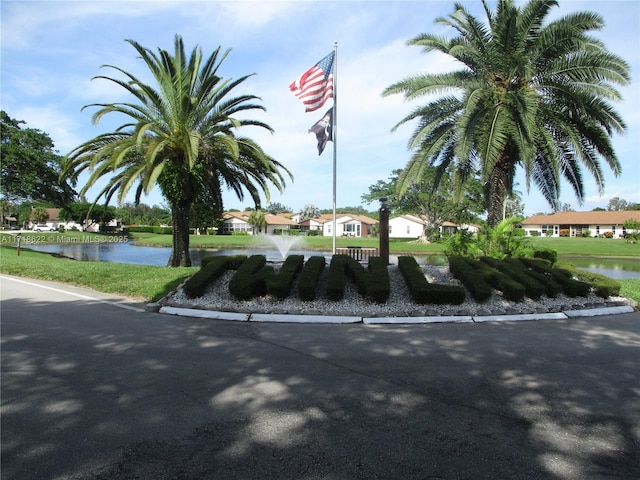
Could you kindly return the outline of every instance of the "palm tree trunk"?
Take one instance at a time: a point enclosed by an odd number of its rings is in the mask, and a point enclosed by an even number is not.
[[[189,231],[190,209],[190,205],[177,203],[172,205],[173,233],[173,244],[171,256],[168,265],[170,267],[191,267],[191,262],[189,252]]]
[[[494,227],[502,220],[503,210],[503,204],[509,193],[508,185],[513,173],[513,167],[510,161],[500,160],[494,167],[490,175],[489,182],[489,190],[488,201],[489,199],[487,222],[489,226]]]

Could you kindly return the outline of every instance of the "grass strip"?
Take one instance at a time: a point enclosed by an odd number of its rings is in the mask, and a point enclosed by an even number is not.
[[[57,257],[51,254],[32,251],[22,247],[20,256],[17,255],[16,248],[2,246],[0,250],[0,272],[4,274],[65,283],[90,288],[97,291],[116,294],[144,301],[156,301],[172,291],[182,282],[197,271],[197,267],[170,268],[158,266],[136,265],[107,262],[76,261],[71,259]]]

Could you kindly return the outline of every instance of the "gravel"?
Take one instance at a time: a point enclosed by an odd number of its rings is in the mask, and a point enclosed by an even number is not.
[[[373,317],[443,316],[460,315],[502,315],[548,313],[628,304],[627,300],[621,297],[612,297],[605,299],[592,294],[587,297],[570,298],[562,294],[555,298],[543,297],[536,301],[526,298],[521,303],[505,300],[496,290],[487,302],[480,304],[474,301],[468,291],[464,303],[457,305],[420,305],[413,301],[397,266],[389,265],[391,287],[390,297],[385,304],[377,304],[361,297],[352,283],[348,282],[343,301],[333,301],[324,297],[324,290],[328,268],[325,268],[320,280],[318,298],[314,301],[301,301],[297,296],[297,289],[295,285],[290,296],[281,301],[268,295],[244,301],[236,300],[230,295],[228,285],[234,271],[227,272],[209,287],[203,296],[195,299],[188,299],[180,287],[165,299],[162,304],[175,307],[246,313],[288,314],[303,315],[327,315]],[[449,272],[448,266],[421,266],[427,280],[431,283],[462,285]],[[273,263],[274,270],[278,271],[280,263]]]

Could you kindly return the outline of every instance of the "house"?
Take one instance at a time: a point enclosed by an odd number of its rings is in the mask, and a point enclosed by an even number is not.
[[[390,217],[389,224],[389,234],[390,238],[412,238],[416,239],[422,237],[426,220],[425,217],[407,214]],[[444,221],[438,228],[441,235],[451,235],[455,233],[460,229],[465,229],[471,232],[477,232],[480,226],[469,224],[458,224],[448,221]]]
[[[378,223],[378,221],[372,218],[363,215],[337,214],[336,217],[336,236],[354,237],[358,238],[362,237],[366,237],[370,234],[372,227]],[[329,218],[321,216],[321,218],[326,219],[323,223],[322,227],[323,236],[333,236],[333,214],[328,214]]]
[[[399,215],[389,219],[389,238],[409,238],[416,239],[422,237],[425,222],[423,218],[414,215],[407,214],[403,215]]]
[[[593,211],[589,212],[560,212],[550,215],[535,215],[522,221],[521,224],[527,236],[545,236],[558,237],[562,236],[577,237],[583,236],[583,232],[588,230],[590,236],[597,237],[611,236],[615,238],[623,238],[626,233],[624,223],[629,220],[640,222],[640,211]]]
[[[379,223],[377,220],[363,215],[347,214],[336,214],[336,236],[355,237],[366,237],[371,234],[373,226]],[[301,232],[319,231],[322,236],[333,236],[333,213],[321,214],[316,218],[300,220],[300,214],[292,214],[291,219],[296,222]]]
[[[253,211],[246,211],[244,212],[225,212],[223,216],[223,234],[239,233],[243,232],[250,235],[259,233],[274,234],[276,230],[287,230],[295,228],[297,226],[296,222],[282,215],[277,215],[266,212],[264,214],[266,225],[263,232],[257,232],[258,229],[249,223],[249,218]]]

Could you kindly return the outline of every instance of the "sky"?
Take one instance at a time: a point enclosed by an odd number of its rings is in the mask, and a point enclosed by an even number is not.
[[[216,48],[231,49],[219,72],[228,79],[254,73],[234,94],[248,93],[259,96],[266,112],[254,111],[249,117],[267,122],[275,131],[274,135],[256,128],[244,131],[293,174],[282,195],[273,187],[268,201],[263,195],[263,206],[275,201],[297,212],[308,205],[331,210],[333,202],[333,146],[330,142],[321,157],[317,153],[315,136],[307,131],[332,104],[306,114],[302,103],[287,88],[298,76],[337,47],[336,207],[362,206],[370,211],[378,210],[379,203],[364,204],[361,199],[378,180],[387,181],[394,169],[403,168],[411,156],[406,144],[416,124],[409,123],[392,132],[393,126],[425,100],[405,101],[401,95],[382,97],[382,91],[389,85],[415,74],[453,71],[459,68],[448,57],[405,45],[408,40],[424,32],[452,36],[452,30],[436,24],[435,19],[453,12],[454,1],[178,1],[1,1],[1,13],[1,107],[13,119],[26,121],[26,127],[42,130],[51,136],[58,154],[64,155],[80,144],[121,124],[108,116],[95,126],[90,119],[96,108],[82,108],[88,104],[130,101],[123,88],[105,80],[91,79],[98,75],[115,75],[101,66],[109,63],[150,81],[143,62],[126,39],[131,39],[155,51],[160,48],[172,51],[175,34],[182,35],[187,52],[199,45],[206,57]],[[605,28],[592,34],[631,65],[631,83],[619,88],[624,100],[614,105],[629,127],[624,135],[614,135],[612,141],[623,172],[617,178],[603,162],[605,192],[601,195],[592,176],[585,171],[585,201],[581,206],[567,182],[562,183],[560,201],[579,211],[605,207],[613,196],[640,203],[640,0],[591,1],[565,0],[548,16],[551,20],[571,12],[588,10],[599,13],[605,20]],[[526,216],[552,211],[533,183],[528,192],[520,171],[515,189],[522,193]],[[242,201],[229,191],[223,196],[225,210],[255,207],[247,194]],[[148,205],[167,205],[158,189],[140,200]],[[484,19],[481,1],[462,2],[477,18]],[[86,196],[92,201],[99,190],[95,188]]]

